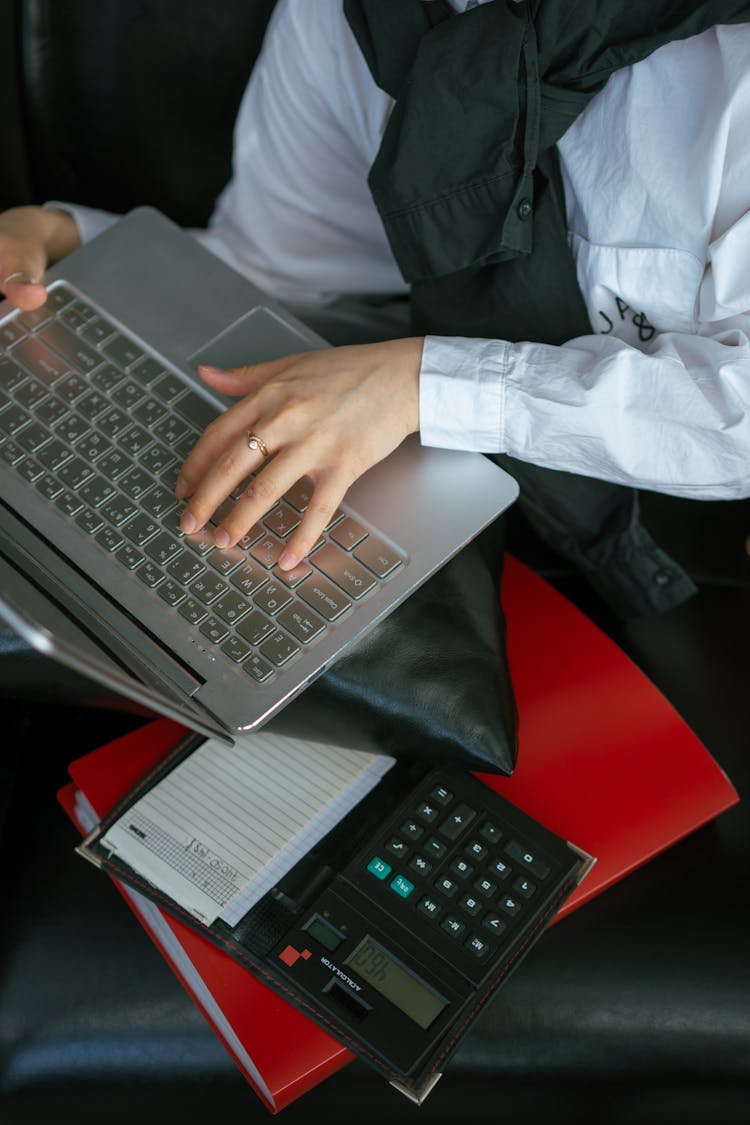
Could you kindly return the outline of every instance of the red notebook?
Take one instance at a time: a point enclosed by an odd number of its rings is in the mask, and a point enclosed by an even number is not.
[[[511,779],[482,773],[482,780],[537,820],[597,858],[597,864],[560,910],[558,919],[738,801],[737,792],[708,752],[662,695],[613,642],[553,588],[516,560],[507,558],[502,593],[508,626],[508,650],[520,717],[519,762]],[[116,884],[259,1096],[274,1114],[351,1060],[352,1053],[284,1001],[223,952],[146,899]],[[76,760],[69,768],[71,783],[58,794],[62,805],[82,830],[86,828],[75,808],[82,794],[100,819],[180,739],[185,728],[161,718]]]

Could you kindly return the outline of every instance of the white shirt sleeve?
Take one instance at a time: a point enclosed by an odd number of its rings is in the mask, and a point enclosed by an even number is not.
[[[420,430],[424,444],[503,453],[543,466],[697,499],[733,499],[750,496],[750,342],[744,330],[717,326],[714,335],[661,333],[644,352],[612,336],[582,336],[561,346],[428,336],[424,349],[420,393]]]

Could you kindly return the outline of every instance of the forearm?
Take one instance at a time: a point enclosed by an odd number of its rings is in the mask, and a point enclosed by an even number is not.
[[[667,333],[658,336],[650,352],[642,352],[606,336],[584,336],[561,347],[524,343],[427,337],[420,382],[420,427],[423,443],[504,453],[533,463],[647,489],[702,499],[734,499],[750,495],[750,345],[742,332],[734,331],[715,338]]]

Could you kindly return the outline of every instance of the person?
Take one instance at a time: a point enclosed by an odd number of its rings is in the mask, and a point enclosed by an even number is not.
[[[182,467],[176,493],[186,501],[181,527],[197,531],[250,472],[261,469],[215,532],[218,546],[232,545],[294,481],[306,474],[315,483],[312,501],[279,562],[292,569],[313,546],[353,480],[416,431],[426,444],[500,454],[557,473],[700,499],[737,499],[750,495],[750,230],[750,29],[731,4],[731,26],[721,24],[665,42],[614,69],[555,140],[572,284],[545,270],[532,274],[520,313],[513,283],[493,292],[492,331],[486,315],[472,332],[473,280],[529,246],[528,223],[537,209],[536,242],[543,243],[545,212],[532,196],[539,183],[526,175],[501,232],[479,191],[451,230],[451,199],[422,248],[427,265],[410,264],[412,205],[385,211],[384,150],[391,141],[385,173],[429,187],[428,175],[445,181],[458,150],[455,135],[410,164],[407,143],[420,119],[401,107],[374,45],[356,31],[340,0],[280,0],[236,122],[233,174],[205,231],[192,232],[208,247],[278,298],[313,311],[348,293],[406,297],[428,309],[416,331],[391,339],[295,355],[233,371],[201,368],[206,385],[240,400],[209,426]],[[0,215],[0,279],[9,302],[27,310],[44,302],[43,269],[106,227],[113,215],[56,202],[43,208],[19,208]],[[464,24],[468,37],[495,4],[450,0],[457,16],[431,30],[438,46]],[[586,314],[545,334],[514,335],[513,320],[524,328],[560,302],[559,323],[572,289]],[[466,249],[474,219],[486,244]],[[438,215],[437,201],[422,198],[422,214]],[[465,78],[469,110],[475,73]],[[441,270],[457,282],[441,291]],[[434,124],[423,113],[420,126],[428,133]],[[454,317],[457,292],[465,307]]]

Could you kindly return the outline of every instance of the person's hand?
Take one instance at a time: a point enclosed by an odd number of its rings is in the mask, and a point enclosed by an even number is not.
[[[407,435],[419,428],[419,374],[423,344],[421,337],[367,345],[332,348],[299,354],[227,372],[202,366],[199,371],[205,383],[223,394],[246,396],[209,424],[183,465],[176,491],[180,499],[190,498],[181,519],[182,530],[191,534],[204,526],[219,506],[252,472],[260,469],[217,529],[214,538],[219,547],[233,546],[297,480],[309,476],[315,489],[302,520],[286,544],[278,565],[288,571],[313,548],[351,484],[364,472],[395,449]],[[248,446],[253,437],[260,440],[255,449]]]
[[[67,213],[35,206],[24,206],[5,211],[0,216],[0,290],[11,304],[22,310],[32,310],[44,304],[47,294],[41,279],[47,267],[78,247],[80,240],[75,220]]]

